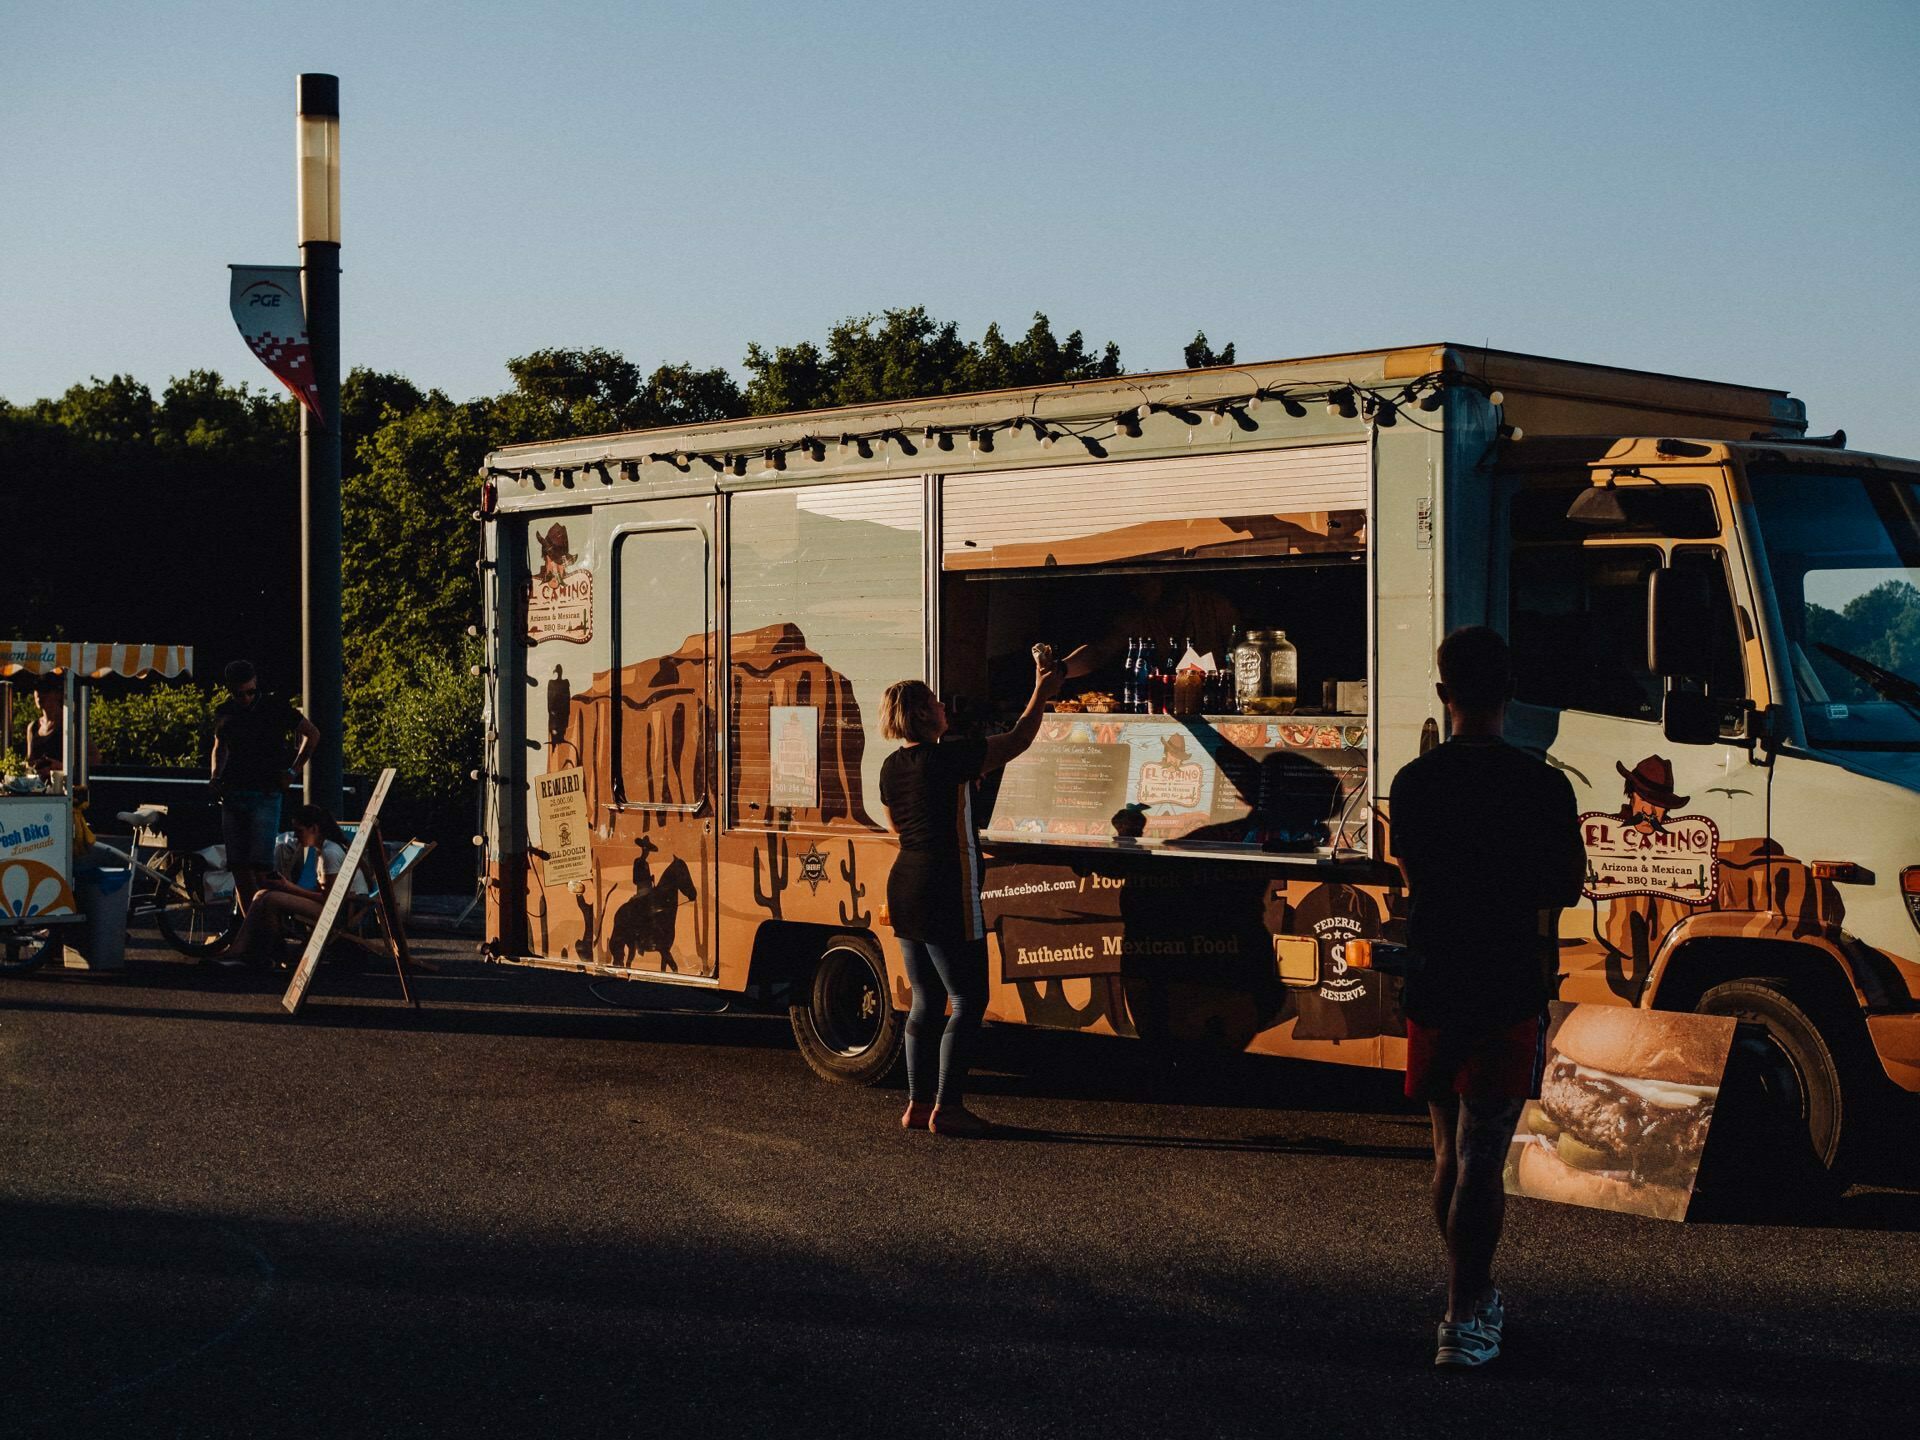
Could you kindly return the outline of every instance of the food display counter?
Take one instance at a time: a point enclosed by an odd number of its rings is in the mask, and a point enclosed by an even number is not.
[[[1291,855],[1323,859],[1367,853],[1371,843],[1367,725],[1364,716],[1310,715],[1267,716],[1049,712],[1031,749],[1004,768],[982,839],[1003,842],[1251,856]]]

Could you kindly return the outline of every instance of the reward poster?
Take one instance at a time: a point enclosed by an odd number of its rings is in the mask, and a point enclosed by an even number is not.
[[[532,573],[527,586],[526,625],[528,642],[533,645],[552,639],[584,644],[591,640],[593,631],[593,580],[590,555],[574,552],[568,526],[556,520],[544,533],[534,534],[536,553],[530,557]]]
[[[590,852],[590,822],[582,768],[571,768],[533,777],[541,849],[545,852],[544,877],[547,884],[568,884],[589,879],[592,872]]]

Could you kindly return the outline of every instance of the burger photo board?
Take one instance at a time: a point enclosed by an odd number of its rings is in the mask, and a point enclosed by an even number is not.
[[[1685,1219],[1718,1102],[1736,1028],[1733,1018],[1599,1004],[1553,1005],[1540,1098],[1526,1104],[1508,1158],[1504,1179],[1508,1193],[1670,1220]]]

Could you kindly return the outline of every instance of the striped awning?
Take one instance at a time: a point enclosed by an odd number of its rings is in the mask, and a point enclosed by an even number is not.
[[[0,641],[0,676],[71,671],[87,679],[111,676],[180,678],[192,674],[192,647],[184,646],[65,642]]]

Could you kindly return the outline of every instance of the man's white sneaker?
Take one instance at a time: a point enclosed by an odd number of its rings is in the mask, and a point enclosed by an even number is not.
[[[1475,1308],[1475,1316],[1491,1333],[1496,1344],[1502,1340],[1506,1314],[1502,1292],[1496,1287],[1491,1290],[1489,1297]]]
[[[1458,1322],[1442,1321],[1438,1327],[1434,1366],[1446,1368],[1468,1368],[1480,1366],[1497,1357],[1500,1351],[1499,1331],[1488,1325],[1482,1315],[1477,1313],[1472,1319]]]

